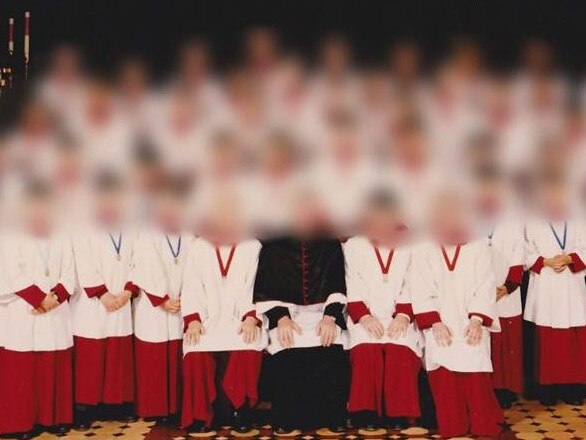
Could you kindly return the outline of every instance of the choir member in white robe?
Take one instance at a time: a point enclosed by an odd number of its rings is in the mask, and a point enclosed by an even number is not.
[[[405,239],[405,227],[401,220],[394,196],[386,191],[371,195],[363,228],[365,235],[351,238],[343,245],[346,264],[346,282],[348,293],[348,325],[351,371],[351,383],[348,407],[354,426],[373,427],[381,422],[395,426],[406,427],[408,419],[420,416],[418,377],[421,368],[422,336],[415,324],[411,303],[408,271],[410,267],[411,253]],[[387,420],[377,420],[384,415]]]
[[[503,177],[495,167],[486,166],[479,177],[475,206],[479,220],[478,234],[488,248],[491,255],[496,284],[496,298],[501,331],[491,333],[491,353],[493,368],[493,385],[502,408],[510,408],[512,403],[523,390],[523,330],[522,305],[520,287],[523,277],[525,257],[524,223],[517,213],[512,213],[507,201],[509,194],[504,183]]]
[[[0,416],[0,435],[12,433],[9,437],[29,438],[34,436],[33,429],[38,425],[55,434],[67,432],[69,426],[73,421],[73,394],[72,351],[73,341],[69,302],[69,295],[73,292],[75,281],[74,258],[70,239],[55,226],[50,189],[38,183],[30,183],[25,192],[23,230],[7,233],[2,244],[2,258],[4,262],[2,299],[5,309],[2,317],[3,347],[1,355],[2,374],[0,378],[1,409]]]
[[[262,351],[266,345],[266,333],[262,331],[253,303],[253,288],[260,244],[257,240],[245,239],[237,202],[230,207],[223,198],[210,215],[206,236],[197,238],[189,251],[185,265],[181,301],[181,310],[184,325],[183,350],[183,398],[181,426],[197,432],[207,432],[212,425],[229,423],[242,433],[248,431],[250,409],[258,402],[257,388],[262,360]]]
[[[535,324],[537,345],[537,382],[541,385],[540,400],[544,405],[554,405],[559,397],[569,404],[581,404],[582,398],[580,391],[581,387],[586,381],[586,285],[584,280],[586,241],[586,229],[584,221],[573,216],[570,206],[571,196],[565,193],[567,186],[562,183],[560,176],[542,185],[541,192],[542,215],[527,222],[525,235],[527,243],[526,265],[530,268],[530,275],[524,319]]]
[[[440,435],[447,437],[466,435],[497,435],[500,431],[499,423],[505,420],[492,388],[490,348],[490,331],[498,331],[494,278],[490,254],[484,241],[467,242],[471,230],[465,213],[466,205],[452,190],[434,200],[435,205],[430,219],[434,240],[417,245],[412,254],[412,303],[417,323],[425,338],[425,365],[435,403]]]
[[[93,222],[75,235],[73,244],[78,278],[79,290],[72,300],[75,353],[75,401],[78,411],[76,423],[79,429],[87,429],[97,405],[102,404],[118,405],[114,409],[119,417],[131,420],[131,405],[134,399],[133,331],[130,300],[132,295],[138,293],[138,289],[130,279],[135,233],[127,224],[125,214],[128,203],[126,189],[117,176],[104,173],[96,178],[96,195]]]
[[[193,235],[183,230],[182,217],[182,204],[184,200],[184,186],[179,182],[167,181],[155,196],[154,225],[139,232],[134,248],[134,265],[131,276],[132,282],[141,289],[133,304],[134,341],[136,378],[136,412],[139,417],[163,420],[179,413],[179,393],[181,370],[182,321],[180,311],[180,299],[183,283],[183,273],[186,260],[186,252],[190,247],[194,239]]]

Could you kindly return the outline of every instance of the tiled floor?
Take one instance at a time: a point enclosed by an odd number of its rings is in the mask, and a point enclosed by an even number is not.
[[[586,439],[586,405],[577,407],[562,405],[548,408],[541,406],[537,401],[522,401],[506,412],[507,421],[511,430],[499,436],[499,440],[521,439],[528,440],[546,439],[557,440],[571,440]],[[175,428],[156,425],[152,422],[140,421],[128,424],[120,422],[96,422],[90,431],[84,433],[73,431],[61,438],[73,440],[83,440],[87,439],[96,440],[181,440],[194,438]],[[364,435],[360,432],[351,431],[339,436],[331,436],[320,432],[304,433],[297,436],[294,440],[316,440],[320,438],[338,438],[342,440],[360,440],[364,438],[382,438],[387,440],[414,439],[428,439],[439,438],[439,436],[422,428],[411,428],[404,431],[391,431],[378,433],[374,435]],[[237,437],[231,433],[229,429],[221,429],[215,435],[204,438],[212,440],[226,440]],[[270,427],[266,426],[259,429],[255,440],[275,440]],[[48,439],[56,437],[46,433],[36,437],[40,439]]]

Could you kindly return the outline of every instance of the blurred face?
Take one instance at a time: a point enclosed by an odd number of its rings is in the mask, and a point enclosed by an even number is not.
[[[180,197],[169,192],[162,192],[157,195],[155,203],[155,216],[160,226],[165,230],[175,232],[180,230],[182,225],[182,220],[183,204]]]
[[[450,193],[446,193],[438,196],[433,202],[432,211],[430,216],[431,224],[431,230],[436,240],[443,244],[451,244],[464,243],[468,240],[470,228],[470,215],[469,208],[465,203],[462,198],[457,195]]]
[[[115,225],[121,222],[124,216],[124,208],[126,204],[126,197],[122,190],[106,190],[98,193],[95,199],[95,210],[98,221],[107,226]]]
[[[38,197],[28,197],[24,204],[24,221],[26,226],[33,234],[44,235],[50,232],[51,228],[53,227],[54,217],[53,205],[52,200],[48,197],[36,198]]]
[[[394,245],[400,237],[400,232],[399,227],[401,223],[400,215],[397,209],[390,207],[373,207],[367,210],[364,223],[364,234],[370,239],[376,242],[387,245]]]

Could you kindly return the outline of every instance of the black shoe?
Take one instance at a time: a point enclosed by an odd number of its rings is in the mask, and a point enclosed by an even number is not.
[[[186,430],[190,433],[197,433],[202,434],[206,433],[211,432],[211,429],[206,426],[204,421],[196,421]]]
[[[57,426],[52,426],[47,428],[46,431],[52,434],[57,435],[63,435],[67,434],[70,430],[70,426],[66,425],[55,425]]]
[[[36,434],[35,432],[31,430],[31,431],[15,433],[4,434],[0,437],[4,438],[8,438],[22,440],[28,440],[33,438],[37,435]]]
[[[512,405],[512,401],[510,393],[506,390],[502,389],[495,389],[495,396],[496,396],[499,403],[499,406],[503,409],[510,409]]]
[[[276,427],[273,432],[274,432],[275,435],[285,435],[290,434],[294,432],[294,429],[292,429],[284,427]]]
[[[74,429],[78,431],[86,431],[90,429],[96,414],[96,408],[91,406],[83,405],[76,405],[76,408],[74,418]]]
[[[235,431],[241,434],[244,434],[251,431],[250,425],[250,421],[249,412],[248,408],[242,408],[239,410],[235,410],[232,414],[232,421],[231,425],[233,426]]]
[[[417,421],[416,425],[424,428],[429,430],[433,430],[437,429],[438,425],[436,420],[432,417],[428,415],[428,416],[418,418]]]
[[[336,424],[336,425],[328,427],[329,430],[337,434],[341,434],[345,432],[346,431],[346,427],[345,426]]]
[[[579,397],[573,397],[567,396],[569,397],[563,397],[562,400],[565,403],[569,405],[575,406],[579,406],[583,405],[583,399]]]
[[[167,416],[158,416],[154,417],[146,417],[142,419],[146,422],[154,422],[158,424],[167,424],[169,419]]]
[[[540,404],[547,407],[555,406],[557,403],[557,398],[553,396],[544,396],[539,399]]]
[[[407,418],[405,417],[387,417],[385,421],[385,425],[390,429],[396,429],[400,430],[405,429],[409,427],[409,422]]]

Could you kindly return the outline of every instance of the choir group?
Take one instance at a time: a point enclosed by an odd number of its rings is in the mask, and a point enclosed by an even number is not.
[[[436,418],[441,436],[496,435],[503,429],[503,410],[522,394],[525,381],[536,381],[542,404],[581,403],[586,374],[586,222],[581,216],[586,179],[580,159],[586,151],[586,122],[575,93],[552,64],[547,46],[540,41],[527,44],[524,68],[512,78],[488,71],[477,45],[461,40],[432,76],[421,74],[418,47],[404,42],[393,50],[390,68],[355,70],[347,41],[335,36],[322,42],[319,67],[308,73],[297,55],[280,55],[273,32],[258,28],[247,35],[246,62],[218,77],[211,73],[209,48],[201,40],[183,47],[177,73],[161,89],[151,90],[140,62],[127,62],[116,82],[83,73],[72,48],[56,51],[54,63],[22,106],[16,122],[1,136],[0,283],[0,434],[27,438],[42,430],[57,433],[88,428],[97,417],[130,420],[137,416],[175,424],[203,435],[225,423],[245,435],[256,422],[256,409],[270,407],[270,422],[279,436],[324,426],[336,435],[349,424],[369,431],[382,426],[406,426]],[[523,367],[525,349],[530,360],[532,378]]]

